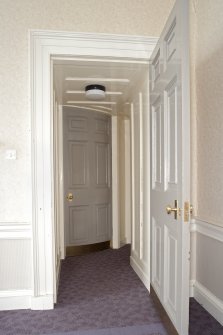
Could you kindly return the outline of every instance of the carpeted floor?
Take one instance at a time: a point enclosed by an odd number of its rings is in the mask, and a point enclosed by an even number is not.
[[[58,297],[58,303],[54,310],[40,311],[25,310],[0,312],[0,335],[51,334],[60,334],[64,332],[91,330],[96,330],[101,329],[107,332],[111,328],[120,328],[124,327],[150,325],[151,327],[151,332],[147,331],[146,335],[153,334],[167,335],[158,313],[146,289],[132,269],[129,264],[129,259],[130,249],[128,245],[118,250],[112,250],[110,249],[81,256],[71,257],[66,258],[62,263],[60,283]],[[141,329],[143,335],[145,330]],[[140,335],[137,331],[135,334]]]
[[[223,326],[212,317],[195,299],[191,298],[190,301],[190,320],[189,331],[189,335],[223,335]]]
[[[129,259],[130,249],[128,245],[118,250],[106,250],[82,256],[68,257],[62,264],[61,274],[58,298],[58,303],[54,310],[46,311],[18,310],[20,311],[6,311],[0,312],[0,335],[42,335],[49,334],[60,335],[64,334],[69,335],[169,335],[153,302],[146,289],[132,269],[129,264]],[[219,328],[219,325],[211,316],[207,317],[202,308],[196,301],[192,301],[191,306],[191,316],[190,335],[218,335],[223,334],[223,327]],[[210,328],[211,332],[206,332]]]

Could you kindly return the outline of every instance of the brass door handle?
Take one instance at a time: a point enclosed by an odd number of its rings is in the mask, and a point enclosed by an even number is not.
[[[180,208],[178,206],[178,201],[176,200],[174,201],[174,205],[173,209],[170,205],[167,205],[166,210],[166,211],[168,215],[172,213],[173,211],[174,215],[174,219],[176,219],[177,221],[179,214],[180,216]]]
[[[73,199],[73,194],[72,193],[68,193],[67,197],[66,197],[69,202],[71,202]]]

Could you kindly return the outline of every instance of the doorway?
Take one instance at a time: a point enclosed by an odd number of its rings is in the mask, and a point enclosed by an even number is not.
[[[55,252],[56,270],[55,278],[58,283],[60,259],[65,257],[65,247],[63,217],[64,209],[67,204],[67,198],[63,208],[64,200],[70,192],[64,184],[63,177],[66,173],[63,168],[63,149],[60,144],[63,140],[62,127],[64,113],[78,112],[79,124],[85,114],[92,115],[99,113],[105,117],[111,116],[112,166],[111,170],[112,190],[112,232],[111,236],[112,248],[116,249],[125,244],[132,242],[131,261],[132,266],[147,288],[150,289],[150,246],[148,242],[150,238],[150,211],[149,202],[150,182],[148,177],[150,161],[149,157],[150,153],[149,146],[143,146],[143,141],[149,142],[149,61],[134,59],[91,57],[69,57],[53,56],[53,77],[54,103],[53,108],[55,129],[54,138],[56,156],[54,177],[55,181],[55,218],[61,218],[55,221],[55,232],[61,236],[56,238]],[[96,82],[106,88],[106,99],[96,102],[85,99],[85,87]],[[104,122],[99,127],[106,130]],[[142,207],[145,202],[147,206]],[[69,238],[73,235],[69,233]]]
[[[51,210],[55,203],[55,195],[53,183],[54,178],[52,166],[54,161],[53,148],[53,131],[52,127],[53,113],[53,107],[51,103],[54,99],[52,87],[53,83],[53,63],[57,58],[68,61],[81,60],[82,58],[90,60],[98,57],[109,63],[112,59],[114,64],[118,59],[122,66],[126,64],[133,68],[133,65],[142,64],[148,68],[148,60],[157,41],[157,38],[152,38],[128,36],[116,36],[110,35],[69,33],[36,31],[31,31],[31,107],[32,111],[33,165],[33,247],[33,287],[34,291],[33,306],[36,309],[48,309],[53,308],[56,278],[56,263],[55,236],[55,229],[54,225],[55,217],[55,212]],[[147,277],[142,266],[142,258],[140,264],[131,260],[144,282],[150,277],[149,272],[149,266]],[[143,102],[141,98],[141,94],[138,94],[135,104],[135,110],[139,112],[139,106],[142,106]],[[112,143],[113,151],[118,153],[118,147],[117,138],[114,138],[114,143]],[[112,119],[112,129],[118,128],[117,116]],[[133,132],[133,124],[139,124],[138,119],[131,121],[131,129]],[[137,177],[132,185],[132,193],[139,180]],[[128,107],[132,115],[134,112],[134,107],[131,103]],[[135,141],[141,142],[138,138],[138,132],[134,132]],[[133,231],[133,235],[142,238],[142,234],[137,234]],[[135,142],[131,150],[138,150]],[[118,228],[112,233],[118,235],[119,233]],[[133,223],[135,215],[133,207],[132,211]],[[135,247],[139,248],[141,244],[135,243]],[[149,136],[148,130],[143,136]],[[62,257],[62,250],[59,250],[60,257]],[[116,199],[116,205],[118,209],[118,199]],[[57,104],[59,110],[61,111],[59,104]],[[113,199],[113,210],[115,208]],[[118,212],[116,209],[116,214],[118,218]],[[149,163],[148,156],[146,162]],[[138,258],[140,261],[140,251]],[[136,192],[140,192],[139,188]]]

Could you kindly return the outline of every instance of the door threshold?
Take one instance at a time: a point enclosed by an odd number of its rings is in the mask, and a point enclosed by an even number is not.
[[[75,256],[87,254],[93,252],[101,251],[110,248],[110,241],[104,241],[106,242],[102,242],[93,244],[74,246],[70,246],[66,247],[66,255],[67,257],[71,256]]]

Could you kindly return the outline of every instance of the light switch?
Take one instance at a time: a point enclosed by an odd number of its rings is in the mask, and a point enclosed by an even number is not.
[[[16,160],[17,156],[16,150],[12,149],[8,149],[7,151],[6,149],[5,155],[5,159],[12,160]]]

